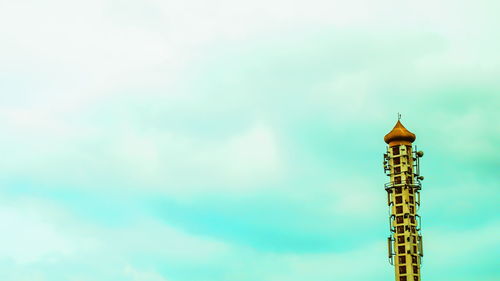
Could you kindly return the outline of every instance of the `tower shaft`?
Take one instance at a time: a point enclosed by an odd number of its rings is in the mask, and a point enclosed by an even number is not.
[[[416,136],[405,129],[398,121],[396,127],[386,137],[386,141],[389,145],[387,151],[384,155],[384,170],[391,179],[385,186],[390,214],[389,218],[390,224],[390,235],[388,238],[388,256],[391,264],[395,265],[395,275],[396,281],[420,281],[420,270],[421,260],[423,256],[422,238],[420,226],[420,217],[417,212],[420,206],[420,193],[421,187],[420,180],[424,178],[419,176],[419,158],[423,155],[422,151],[417,153],[413,151],[412,143]],[[404,131],[394,133],[396,128],[404,130]]]

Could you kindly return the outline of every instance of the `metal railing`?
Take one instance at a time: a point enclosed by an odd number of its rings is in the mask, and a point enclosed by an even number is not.
[[[414,182],[413,180],[411,181],[403,180],[397,183],[395,182],[389,182],[383,185],[386,190],[388,190],[394,187],[409,187],[414,188],[417,190],[421,190],[421,183],[417,178]]]

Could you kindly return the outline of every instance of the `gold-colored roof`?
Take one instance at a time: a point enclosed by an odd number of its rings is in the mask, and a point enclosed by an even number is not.
[[[405,128],[399,120],[398,120],[392,131],[385,135],[384,140],[389,146],[400,145],[410,145],[414,142],[416,138],[415,134],[412,133]]]

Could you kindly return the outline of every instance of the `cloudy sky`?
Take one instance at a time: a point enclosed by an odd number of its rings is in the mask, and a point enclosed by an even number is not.
[[[7,281],[382,281],[393,279],[393,269],[386,260],[386,238],[389,231],[382,165],[383,137],[394,125],[400,111],[404,125],[417,135],[416,145],[424,151],[422,208],[425,255],[422,270],[423,280],[486,281],[499,280],[500,220],[498,203],[500,199],[500,37],[499,2],[495,0],[458,1],[402,0],[359,1],[281,0],[234,1],[89,0],[83,1],[51,0],[1,0],[0,9],[0,280]]]

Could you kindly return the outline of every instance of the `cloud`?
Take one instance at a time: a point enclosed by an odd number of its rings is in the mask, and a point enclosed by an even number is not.
[[[4,252],[0,253],[1,280],[301,280],[305,279],[386,280],[393,270],[385,263],[385,236],[387,232],[384,178],[379,164],[385,147],[381,137],[392,127],[397,111],[403,113],[403,123],[417,134],[419,147],[427,151],[422,163],[425,174],[422,211],[427,254],[424,275],[437,280],[452,271],[462,274],[454,279],[494,280],[496,272],[488,249],[497,247],[493,239],[498,232],[495,208],[499,134],[498,63],[497,4],[487,0],[470,3],[443,2],[295,1],[98,1],[72,2],[54,0],[5,2],[0,3],[0,32],[4,35],[0,49],[0,154],[2,236]]]
[[[105,227],[90,220],[85,220],[52,201],[32,200],[11,200],[10,204],[5,202],[0,212],[0,216],[4,222],[2,229],[3,252],[0,257],[3,277],[7,280],[17,280],[21,278],[32,278],[36,280],[53,280],[53,278],[62,278],[66,280],[114,280],[118,278],[125,280],[169,280],[164,273],[158,273],[164,262],[180,268],[197,264],[205,264],[224,257],[231,248],[221,242],[190,234],[144,217],[118,227],[109,226]],[[130,264],[137,259],[146,261],[146,265]]]
[[[124,271],[127,276],[130,276],[130,280],[137,281],[143,281],[141,280],[148,281],[165,281],[169,280],[165,278],[159,274],[154,272],[140,271],[137,270],[129,266],[127,266]]]
[[[40,211],[45,211],[46,206],[36,206],[37,202],[22,202],[8,203],[4,201],[3,207],[0,210],[0,217],[3,221],[1,229],[2,252],[1,259],[15,262],[21,264],[27,264],[41,261],[42,260],[60,260],[74,253],[76,245],[72,239],[61,233],[57,226],[54,222],[47,219]]]
[[[489,270],[496,267],[494,260],[500,246],[496,238],[500,232],[498,221],[476,228],[460,231],[451,231],[441,228],[436,229],[433,231],[427,231],[427,235],[424,236],[424,242],[427,249],[424,259],[427,275],[432,271],[436,279],[440,276],[450,276],[450,272],[455,279],[462,280],[466,280],[466,278],[479,278],[483,280],[489,280],[490,276]]]

